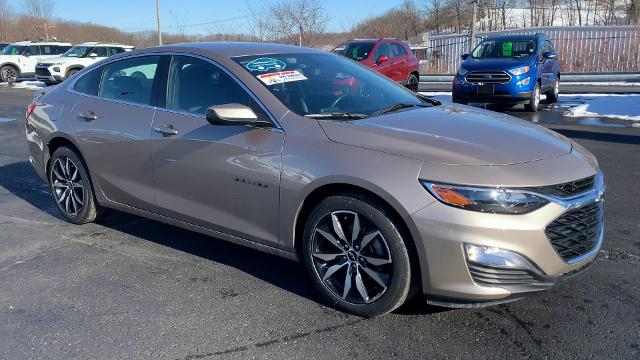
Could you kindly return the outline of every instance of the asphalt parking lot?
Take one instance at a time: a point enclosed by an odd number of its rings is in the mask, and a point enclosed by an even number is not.
[[[555,128],[585,146],[597,156],[607,181],[606,235],[603,253],[591,270],[542,294],[518,302],[485,308],[452,310],[427,306],[421,298],[389,315],[369,320],[350,316],[327,307],[313,287],[300,264],[128,214],[113,212],[99,223],[76,226],[62,221],[46,185],[37,178],[26,159],[23,113],[33,91],[0,88],[0,359],[46,358],[67,359],[78,358],[265,359],[407,358],[420,359],[447,358],[492,359],[533,358],[640,358],[640,158],[640,130],[600,119],[564,121],[558,108],[548,107],[534,116],[517,110],[512,114]]]

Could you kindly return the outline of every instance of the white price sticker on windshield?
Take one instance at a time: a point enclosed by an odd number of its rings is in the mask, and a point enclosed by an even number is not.
[[[299,72],[295,70],[288,71],[284,71],[272,73],[258,75],[257,78],[267,85],[267,86],[277,84],[283,83],[304,80],[308,80],[305,76]]]

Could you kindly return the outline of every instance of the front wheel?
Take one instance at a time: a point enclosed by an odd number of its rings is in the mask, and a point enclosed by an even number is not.
[[[19,71],[16,67],[9,65],[5,65],[0,68],[0,82],[3,82],[12,83],[16,82],[19,77]]]
[[[547,102],[549,103],[553,103],[557,102],[559,93],[559,87],[560,79],[556,78],[552,89],[546,93]]]
[[[67,79],[71,77],[76,74],[76,73],[80,71],[77,69],[72,69],[67,72],[66,79]]]
[[[325,298],[334,306],[344,311],[361,316],[370,317],[385,314],[399,307],[409,298],[412,278],[409,255],[405,241],[388,210],[373,200],[356,194],[330,196],[319,203],[309,216],[305,227],[303,248],[305,265],[315,285]]]
[[[84,163],[74,151],[66,147],[60,147],[54,153],[50,161],[48,172],[49,182],[54,199],[60,211],[67,221],[76,224],[83,224],[94,221],[106,211],[98,205],[95,198],[89,175]]]
[[[537,112],[539,108],[540,98],[540,87],[539,83],[536,83],[536,85],[534,89],[531,94],[531,96],[529,100],[525,105],[525,109],[528,111],[533,112]]]

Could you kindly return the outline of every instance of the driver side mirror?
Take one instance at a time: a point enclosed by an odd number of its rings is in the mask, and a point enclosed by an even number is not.
[[[555,59],[557,58],[557,54],[555,52],[551,51],[552,52],[547,52],[543,53],[543,58],[548,59]]]
[[[462,54],[460,57],[462,61],[463,59],[463,61],[467,59],[468,58],[470,54],[466,53],[468,54]]]
[[[206,113],[206,118],[209,123],[213,125],[229,126],[240,125],[253,125],[257,123],[258,117],[250,107],[240,104],[234,103],[229,104],[217,105],[207,108]]]
[[[377,58],[376,63],[379,64],[380,64],[389,60],[389,58],[385,55],[381,55]]]
[[[92,53],[88,56],[91,58],[99,57],[98,56],[98,54],[96,53]]]

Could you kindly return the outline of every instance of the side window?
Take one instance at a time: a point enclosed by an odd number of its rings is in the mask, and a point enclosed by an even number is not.
[[[72,47],[69,46],[54,46],[54,50],[56,54],[62,54],[64,53]]]
[[[548,40],[546,41],[545,42],[545,52],[550,52],[554,51],[553,47],[550,41]]]
[[[392,44],[393,54],[394,52],[394,57],[398,57],[407,55],[407,53],[405,49],[402,45],[398,44]]]
[[[263,118],[267,116],[241,86],[225,72],[217,66],[204,60],[192,57],[175,55],[172,59],[169,72],[166,106],[168,109],[200,115],[205,115],[207,107],[232,103],[239,103],[250,107],[255,111],[259,118]]]
[[[123,48],[111,47],[112,48],[108,48],[108,56],[110,56],[118,54],[124,52],[124,50]]]
[[[130,102],[138,104],[149,105],[152,103],[152,90],[154,81],[158,67],[160,56],[144,56],[125,59],[105,65],[104,76],[99,88],[98,96],[106,98]]]
[[[55,47],[51,45],[40,45],[41,55],[57,55],[57,53]]]
[[[40,55],[40,50],[39,46],[35,45],[29,45],[27,49],[25,50],[24,55],[27,56]]]
[[[91,55],[95,56],[96,57],[108,57],[107,50],[107,48],[103,47],[96,47],[91,50]]]
[[[81,93],[94,96],[98,94],[98,90],[102,73],[103,73],[104,67],[103,65],[98,68],[94,69],[83,75],[78,79],[74,85],[74,90]]]
[[[381,44],[376,50],[375,57],[374,55],[374,59],[376,62],[378,58],[383,55],[388,57],[390,58],[391,57],[390,50],[390,46],[387,44]]]

